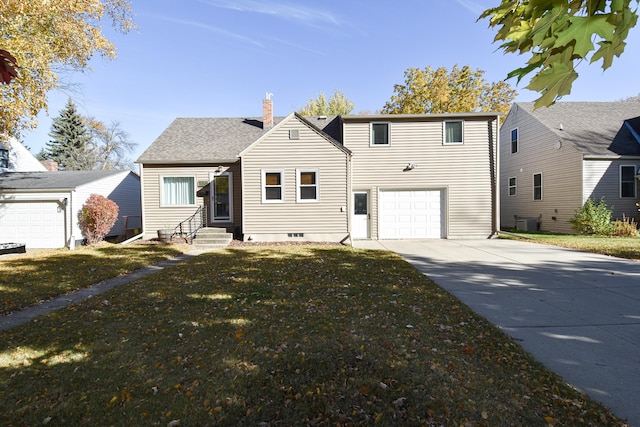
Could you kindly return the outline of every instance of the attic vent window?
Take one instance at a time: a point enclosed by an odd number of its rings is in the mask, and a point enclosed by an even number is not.
[[[289,139],[292,140],[298,140],[300,139],[299,130],[297,129],[293,129],[289,130]]]

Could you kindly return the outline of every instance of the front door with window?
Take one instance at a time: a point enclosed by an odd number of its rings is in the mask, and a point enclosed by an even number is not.
[[[353,192],[353,204],[352,227],[352,232],[351,234],[353,239],[365,239],[369,238],[369,222],[368,199],[368,192]]]
[[[232,221],[232,180],[231,173],[221,173],[219,174],[212,174],[210,180],[210,195],[211,197],[210,212],[212,222],[228,222]]]

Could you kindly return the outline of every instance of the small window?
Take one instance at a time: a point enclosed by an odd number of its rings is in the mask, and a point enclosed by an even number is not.
[[[314,170],[297,170],[297,180],[298,184],[297,199],[298,202],[313,202],[318,201],[318,172]]]
[[[518,128],[511,130],[511,153],[513,154],[518,152]]]
[[[635,176],[636,166],[620,166],[620,198],[636,198],[636,183]]]
[[[299,140],[300,138],[299,129],[290,129],[289,132],[289,139],[292,140]]]
[[[538,173],[533,175],[533,199],[536,200],[542,200],[542,174]]]
[[[162,185],[161,200],[161,206],[190,206],[195,205],[195,177],[162,177],[161,180]]]
[[[511,196],[516,196],[517,194],[517,182],[516,177],[510,177],[508,180],[508,195]]]
[[[4,148],[0,148],[0,168],[8,168],[9,158],[9,152],[8,150]]]
[[[444,124],[444,144],[463,144],[463,121],[445,121]]]
[[[370,145],[377,146],[390,145],[389,130],[389,123],[371,123],[370,133],[371,135]]]
[[[284,201],[283,174],[283,170],[262,170],[262,203],[278,203]]]

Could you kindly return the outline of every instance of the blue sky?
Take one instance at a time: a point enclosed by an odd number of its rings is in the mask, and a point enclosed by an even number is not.
[[[24,135],[24,142],[35,154],[47,143],[52,117],[57,116],[70,96],[78,106],[81,113],[107,123],[117,120],[138,146],[131,156],[134,161],[176,117],[230,117],[261,116],[262,100],[267,92],[272,93],[275,115],[288,115],[322,92],[328,95],[339,89],[356,105],[354,112],[380,110],[393,94],[393,85],[404,83],[404,71],[410,67],[452,67],[456,64],[484,70],[487,81],[503,80],[508,72],[523,65],[527,57],[503,54],[493,42],[494,32],[488,28],[487,20],[475,22],[482,10],[498,4],[500,0],[405,0],[390,2],[353,0],[313,2],[286,0],[131,0],[139,30],[123,36],[105,27],[106,33],[118,49],[118,57],[110,62],[96,57],[91,62],[92,71],[63,75],[73,90],[51,92],[49,96],[49,115],[40,114],[38,129]],[[612,101],[640,94],[640,29],[631,30],[625,53],[604,74],[599,66],[582,64],[579,69],[580,77],[566,101]],[[507,81],[519,91],[517,101],[532,101],[538,96],[512,80]]]

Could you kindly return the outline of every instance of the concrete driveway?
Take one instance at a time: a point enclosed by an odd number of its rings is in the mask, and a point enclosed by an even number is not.
[[[569,383],[609,407],[618,417],[625,418],[632,426],[640,426],[640,262],[631,261],[520,241],[494,239],[485,240],[357,241],[354,247],[391,250],[399,254],[471,308],[510,335],[538,360],[565,379]]]

